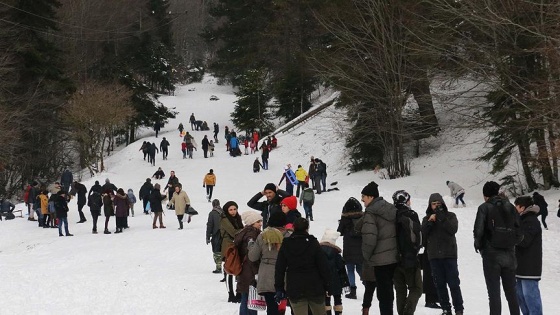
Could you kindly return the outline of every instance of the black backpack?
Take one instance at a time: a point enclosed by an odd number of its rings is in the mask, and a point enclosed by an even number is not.
[[[421,225],[417,213],[410,209],[402,210],[404,209],[400,209],[397,211],[396,224],[397,246],[401,263],[408,267],[414,266],[418,262],[416,258],[420,249],[422,246],[422,240]]]
[[[493,206],[488,206],[487,228],[490,232],[488,239],[491,246],[495,248],[506,249],[512,249],[518,242],[518,227],[517,218],[514,210],[508,209],[501,199],[497,199],[488,202]]]

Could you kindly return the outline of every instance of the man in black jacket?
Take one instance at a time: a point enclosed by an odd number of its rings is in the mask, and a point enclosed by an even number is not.
[[[516,210],[520,215],[520,228],[523,239],[516,247],[516,256],[517,262],[516,279],[517,295],[519,304],[523,314],[542,314],[542,301],[538,284],[541,278],[542,270],[542,230],[537,217],[540,210],[538,206],[533,204],[533,200],[528,196],[516,198],[515,203]]]
[[[87,189],[83,184],[79,183],[75,180],[72,184],[72,188],[69,194],[73,196],[77,194],[77,203],[80,219],[77,223],[83,223],[87,221],[84,214],[82,210],[86,203],[86,199]]]
[[[282,190],[277,188],[273,183],[267,183],[263,191],[256,194],[247,202],[247,206],[251,208],[262,212],[263,220],[263,229],[267,227],[268,223],[268,218],[274,213],[278,211],[282,211],[280,203],[284,197],[288,196],[286,192]],[[259,201],[263,196],[267,197],[265,201],[259,202]]]
[[[149,202],[149,198],[151,193],[153,189],[153,185],[151,183],[151,179],[147,178],[145,182],[141,187],[139,191],[139,197],[143,202],[143,210],[144,214],[149,214],[148,210],[146,209],[147,207],[147,203]]]
[[[64,236],[62,233],[62,226],[64,223],[65,235],[68,236],[73,236],[73,234],[70,234],[68,227],[67,214],[69,210],[67,205],[66,192],[60,190],[56,195],[54,199],[53,199],[56,212],[56,216],[59,221],[58,226],[59,236]]]
[[[329,281],[331,277],[326,255],[322,250],[316,238],[312,235],[308,234],[309,222],[303,218],[299,218],[294,221],[294,231],[292,235],[284,239],[279,251],[275,268],[275,285],[276,293],[275,297],[277,302],[286,297],[290,300],[291,307],[295,315],[308,314],[308,308],[313,315],[321,315],[325,314],[325,297],[330,286]]]
[[[175,188],[179,183],[179,179],[175,176],[175,172],[171,170],[170,175],[166,188],[163,191],[168,190],[168,199],[171,200],[174,192],[175,192]]]
[[[168,152],[168,148],[170,144],[166,139],[166,137],[163,137],[162,141],[160,143],[160,149],[162,153],[163,157],[163,160],[167,160]]]
[[[515,247],[519,222],[517,213],[512,204],[498,196],[500,186],[497,182],[489,181],[483,187],[483,193],[485,202],[478,207],[473,233],[475,250],[481,254],[485,279],[488,292],[490,315],[501,315],[500,278],[503,286],[505,296],[508,302],[510,314],[516,315],[520,313],[516,294],[515,273],[516,269],[515,252]]]

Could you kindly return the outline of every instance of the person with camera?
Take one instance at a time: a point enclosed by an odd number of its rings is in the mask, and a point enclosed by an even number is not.
[[[457,262],[458,255],[456,237],[455,235],[458,229],[458,221],[456,215],[449,211],[442,197],[439,193],[430,194],[426,215],[423,219],[422,224],[422,232],[426,242],[425,247],[431,267],[434,280],[443,312],[442,315],[451,314],[451,305],[447,288],[448,285],[456,315],[463,315],[464,309]]]

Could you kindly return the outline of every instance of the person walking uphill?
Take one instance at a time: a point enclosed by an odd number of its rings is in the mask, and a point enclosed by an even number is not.
[[[451,196],[455,198],[455,202],[454,207],[458,207],[459,203],[460,200],[464,208],[466,205],[463,199],[465,192],[465,190],[459,185],[458,184],[451,181],[446,181],[446,185],[449,187]]]
[[[234,237],[243,227],[242,219],[238,212],[238,205],[233,201],[227,201],[223,207],[223,213],[220,225],[220,234],[222,238],[222,242],[221,247],[222,255],[225,259],[227,249],[234,244]],[[228,289],[228,302],[237,303],[241,302],[241,295],[234,295],[233,284],[233,276],[228,274],[226,277],[227,281],[226,285]]]
[[[353,299],[357,299],[356,291],[357,289],[355,278],[355,272],[357,272],[360,277],[362,276],[362,265],[363,261],[362,248],[362,235],[354,229],[357,223],[363,216],[362,207],[358,200],[352,197],[350,197],[344,205],[342,209],[342,213],[337,230],[343,238],[343,255],[349,280],[350,288],[350,293],[345,295],[346,298]]]
[[[508,302],[510,314],[520,314],[516,293],[515,273],[516,269],[515,246],[520,240],[518,214],[512,204],[498,196],[500,185],[493,181],[488,181],[483,187],[484,202],[478,208],[473,230],[475,251],[480,252],[482,259],[485,280],[488,293],[490,314],[495,315],[501,314],[500,278],[501,280],[505,296]]]
[[[533,204],[533,200],[528,196],[524,196],[516,198],[515,203],[516,209],[520,216],[520,228],[523,239],[516,247],[516,260],[518,265],[516,272],[516,286],[517,296],[521,311],[525,315],[542,315],[542,302],[538,284],[541,278],[542,270],[542,230],[539,222],[537,216],[540,210],[538,206]]]
[[[175,191],[172,198],[169,202],[172,205],[174,205],[175,212],[179,223],[179,230],[183,230],[183,218],[185,214],[186,209],[190,206],[190,200],[186,192],[182,188],[182,184],[178,183],[175,187]]]
[[[139,191],[139,197],[143,202],[143,210],[144,214],[149,214],[148,210],[147,209],[147,205],[149,201],[150,195],[154,187],[151,183],[151,179],[147,178],[145,182],[141,187]]]
[[[92,217],[93,224],[92,231],[93,234],[97,234],[97,226],[98,218],[101,214],[101,209],[103,205],[101,194],[96,191],[94,191],[88,198],[88,206],[89,206]]]
[[[263,191],[256,194],[247,202],[247,206],[251,208],[262,212],[263,220],[263,227],[266,228],[267,226],[268,219],[273,213],[277,212],[282,211],[280,204],[283,198],[287,196],[286,192],[282,190],[277,188],[273,183],[269,183],[265,186]],[[259,201],[263,196],[267,197],[265,201],[259,202]]]
[[[443,311],[442,315],[448,315],[452,314],[448,291],[446,287],[449,287],[456,315],[463,315],[464,309],[457,262],[457,244],[455,235],[458,229],[458,223],[456,215],[449,211],[442,197],[438,192],[430,195],[426,212],[426,216],[422,219],[422,233],[425,239],[426,249],[431,268],[432,274],[438,295]]]
[[[332,295],[328,291],[330,287],[330,282],[331,276],[327,258],[316,238],[308,233],[309,225],[309,221],[303,218],[298,218],[294,223],[294,231],[292,235],[284,239],[278,253],[275,271],[275,285],[276,293],[275,298],[277,302],[287,297],[289,299],[292,310],[295,315],[308,315],[308,308],[313,315],[325,315],[325,299],[326,295]]]
[[[112,233],[108,230],[108,226],[110,219],[110,217],[115,215],[114,211],[113,200],[113,196],[114,196],[111,190],[107,190],[103,193],[102,197],[103,203],[103,207],[105,218],[104,234],[110,234]]]
[[[216,177],[213,171],[213,169],[210,169],[208,173],[205,176],[203,181],[203,185],[206,189],[206,196],[209,203],[211,201],[214,186],[216,185]]]
[[[394,298],[393,285],[393,275],[397,265],[398,259],[398,255],[396,235],[396,214],[397,210],[394,205],[389,203],[379,196],[378,186],[375,182],[371,182],[362,189],[362,201],[365,207],[365,212],[361,229],[362,237],[362,250],[364,258],[368,265],[373,266],[375,275],[377,282],[377,297],[379,301],[380,315],[393,314],[393,302]]]
[[[220,203],[218,199],[214,199],[212,202],[212,209],[209,214],[208,217],[206,233],[206,243],[207,245],[211,243],[213,255],[214,262],[216,267],[212,273],[221,274],[222,272],[222,266],[221,268],[222,261],[221,248],[222,238],[220,234],[220,223],[223,213]]]
[[[154,214],[153,223],[153,229],[157,229],[156,222],[159,218],[159,228],[167,228],[163,224],[162,219],[163,209],[162,205],[162,201],[166,199],[167,195],[161,194],[160,189],[160,185],[156,183],[150,195],[149,199],[151,210]]]
[[[174,191],[175,193],[175,188],[179,183],[179,179],[175,176],[175,172],[171,170],[170,175],[166,188],[163,191],[168,190],[168,198],[169,200],[172,198]]]
[[[168,149],[170,145],[170,144],[166,139],[166,137],[163,137],[162,141],[160,143],[160,151],[161,151],[163,156],[163,160],[167,160],[168,154]]]
[[[207,158],[208,156],[209,145],[209,141],[206,134],[204,137],[202,141],[201,140],[202,151],[203,149],[204,158]]]
[[[261,231],[263,220],[261,213],[254,210],[248,210],[240,214],[245,225],[243,229],[235,235],[234,242],[238,248],[241,261],[242,261],[242,269],[237,278],[237,287],[236,291],[241,294],[240,315],[250,314],[257,315],[257,311],[247,309],[247,307],[249,292],[249,286],[253,284],[255,280],[255,276],[258,271],[258,263],[252,261],[247,259],[249,243],[254,243]]]

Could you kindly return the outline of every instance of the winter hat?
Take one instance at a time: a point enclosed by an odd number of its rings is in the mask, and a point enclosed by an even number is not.
[[[218,199],[214,199],[213,201],[212,199],[212,206],[215,207],[220,207],[220,201]]]
[[[151,182],[151,180],[152,179],[148,178],[147,177],[146,182]]]
[[[280,204],[284,204],[291,210],[297,209],[297,198],[294,196],[290,196],[283,198]]]
[[[287,219],[286,214],[280,211],[276,211],[271,215],[270,216],[268,220],[268,226],[273,227],[284,227],[287,223]]]
[[[241,215],[241,217],[245,225],[251,225],[259,221],[261,221],[264,219],[263,218],[260,212],[255,210],[247,210],[249,211],[244,211]]]
[[[294,232],[304,232],[309,229],[309,222],[307,219],[299,217],[295,219],[293,224]]]
[[[119,188],[117,191],[118,194],[120,195],[124,195],[125,194],[123,188]]]
[[[239,208],[237,203],[233,201],[230,201],[226,202],[222,208],[225,213],[227,213],[229,207],[233,205],[234,206],[238,209]]]
[[[210,169],[209,172],[211,174],[213,174],[213,169]]]
[[[375,198],[379,197],[378,184],[372,181],[363,188],[361,192],[362,195],[371,196]]]
[[[274,192],[276,192],[276,185],[272,183],[269,183],[265,185],[264,190],[267,191],[265,190],[270,190]]]
[[[490,182],[486,182],[483,187],[483,196],[487,197],[491,197],[496,196],[499,194],[500,185],[497,183],[493,181],[488,181]]]
[[[160,186],[159,183],[157,183],[154,185],[154,189],[156,190],[160,190]]]
[[[328,229],[328,227],[325,231],[323,236],[321,240],[322,244],[324,242],[332,244],[332,245],[336,245],[336,241],[337,239],[340,235],[340,233],[332,229]]]
[[[95,185],[99,185],[99,181],[96,180],[95,183]]]
[[[344,213],[357,212],[361,212],[362,210],[362,206],[359,201],[355,198],[354,197],[350,197],[344,205],[342,211]]]
[[[446,181],[446,185],[449,185],[450,181]]]
[[[404,190],[398,190],[393,194],[392,198],[395,205],[400,204],[406,204],[410,199],[410,195]]]

